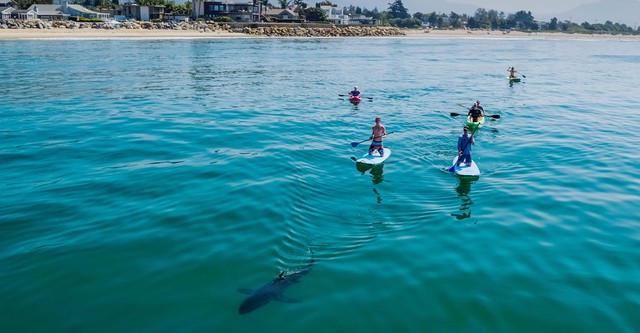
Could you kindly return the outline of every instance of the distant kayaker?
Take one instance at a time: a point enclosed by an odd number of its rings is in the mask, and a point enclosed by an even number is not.
[[[354,86],[354,87],[353,91],[350,92],[350,96],[358,97],[361,94],[357,87],[358,86]]]
[[[468,127],[464,126],[463,130],[463,134],[458,138],[457,149],[458,147],[458,159],[456,164],[458,167],[461,163],[465,163],[470,167],[472,163],[471,152],[471,145],[475,144],[475,139],[474,141],[473,135],[469,136]]]
[[[483,111],[484,110],[480,109],[479,104],[475,103],[469,111],[467,116],[471,116],[473,122],[478,122],[478,118],[483,115]]]
[[[508,69],[509,74],[510,72],[509,78],[516,78],[515,72],[516,74],[517,72],[513,66],[509,68]]]
[[[381,124],[381,118],[376,116],[375,120],[375,124],[372,128],[372,134],[369,138],[373,140],[369,148],[369,155],[373,154],[374,151],[378,151],[381,157],[384,154],[383,149],[383,137],[387,134],[385,126]]]

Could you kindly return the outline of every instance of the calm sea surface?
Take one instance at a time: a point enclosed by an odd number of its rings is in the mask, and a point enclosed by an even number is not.
[[[253,39],[232,39],[0,41],[0,332],[633,332],[640,331],[640,175],[638,151],[640,42],[620,40],[441,39],[425,38]],[[478,179],[465,180],[448,173],[463,119],[449,113],[463,113],[478,98],[490,115],[501,115],[478,131],[472,155],[483,173]],[[277,277],[281,270],[293,275],[313,258],[312,270],[285,293],[298,303],[271,302],[244,316],[237,312],[246,295],[238,290],[255,289]],[[360,170],[353,161],[366,152],[367,142],[352,149],[350,143],[368,138],[376,115],[391,133],[384,142],[394,153],[383,166]],[[339,97],[356,84],[368,99],[356,107]],[[509,65],[527,77],[510,86],[506,78]]]

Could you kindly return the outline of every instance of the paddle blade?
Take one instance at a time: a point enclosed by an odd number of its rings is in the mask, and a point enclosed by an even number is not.
[[[498,119],[502,116],[498,115],[491,115],[489,117],[494,119]]]
[[[450,172],[454,172],[455,170],[455,165],[451,166],[453,167],[450,167],[448,171]]]
[[[351,146],[355,148],[356,147],[359,145],[359,142],[353,142],[352,141]]]
[[[525,78],[526,78],[526,75],[521,74],[522,77]]]
[[[451,112],[450,115],[451,116],[453,117],[461,115],[459,113]]]
[[[338,94],[339,97],[344,97],[347,95],[342,94]]]

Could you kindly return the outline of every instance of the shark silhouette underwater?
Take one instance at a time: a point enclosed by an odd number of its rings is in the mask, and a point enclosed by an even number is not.
[[[240,289],[239,291],[249,295],[241,304],[238,311],[240,315],[248,313],[257,309],[267,304],[272,301],[279,301],[285,303],[297,303],[301,301],[289,297],[285,295],[286,290],[292,285],[298,282],[301,278],[309,273],[311,268],[315,261],[314,258],[314,253],[311,249],[311,257],[310,261],[307,265],[292,273],[287,273],[283,271],[274,279],[255,290],[247,289]]]

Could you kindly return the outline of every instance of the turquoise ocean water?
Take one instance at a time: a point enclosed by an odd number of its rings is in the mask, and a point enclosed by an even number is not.
[[[428,38],[252,39],[219,39],[0,41],[0,194],[0,332],[640,332],[640,172],[638,150],[640,42],[620,40],[444,39]],[[463,113],[478,98],[489,114],[501,116],[478,131],[473,156],[483,174],[476,180],[462,180],[447,172],[462,125],[450,112]],[[243,316],[237,312],[246,295],[238,290],[260,287],[284,271],[291,275],[309,262],[313,252],[315,261],[309,273],[286,291],[297,303],[271,302]],[[394,153],[382,166],[361,171],[353,160],[366,152],[367,142],[353,148],[349,143],[366,139],[377,115],[392,133],[384,142]],[[355,83],[369,100],[355,107],[337,95],[347,93]],[[509,85],[506,78],[509,65],[527,76],[521,83]]]

